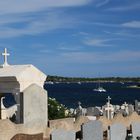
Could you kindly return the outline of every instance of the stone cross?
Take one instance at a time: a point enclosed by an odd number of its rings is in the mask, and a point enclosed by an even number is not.
[[[4,62],[3,66],[8,66],[9,65],[7,61],[7,56],[11,55],[8,53],[7,52],[7,48],[5,48],[4,51],[5,52],[1,54],[4,56]]]
[[[113,108],[111,104],[110,105],[110,101],[111,99],[109,95],[107,99],[108,100],[107,105],[108,106],[104,109],[107,111],[107,119],[108,119],[112,118],[112,114],[111,116],[113,109]]]
[[[109,95],[107,99],[109,104],[110,104],[110,101],[111,99]]]
[[[81,111],[82,109],[81,102],[79,100],[78,105],[78,107]]]
[[[81,106],[81,102],[79,101],[78,100],[78,105]]]
[[[124,101],[124,106],[127,107],[129,105],[125,102]]]

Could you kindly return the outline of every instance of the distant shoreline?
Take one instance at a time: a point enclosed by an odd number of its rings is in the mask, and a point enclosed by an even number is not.
[[[140,88],[140,85],[130,85],[132,86],[128,86],[127,88]]]
[[[48,81],[55,82],[59,82],[63,83],[70,82],[70,83],[81,82],[85,83],[87,82],[91,83],[89,82],[100,82],[98,81],[103,82],[111,82],[109,83],[113,82],[111,83],[115,82],[119,82],[123,84],[123,83],[128,82],[133,82],[140,83],[140,77],[124,77],[126,78],[122,77],[105,77],[101,78],[103,77],[97,78],[88,78],[72,77],[66,77],[56,76],[52,76],[48,75],[46,81],[47,83]]]

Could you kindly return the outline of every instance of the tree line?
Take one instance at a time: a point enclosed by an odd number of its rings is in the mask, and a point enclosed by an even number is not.
[[[55,76],[48,75],[46,81],[59,82],[98,82],[96,81],[105,82],[112,82],[110,81],[115,82],[140,82],[140,77],[107,77],[93,78],[88,78],[84,77],[86,78],[74,77],[69,77]]]

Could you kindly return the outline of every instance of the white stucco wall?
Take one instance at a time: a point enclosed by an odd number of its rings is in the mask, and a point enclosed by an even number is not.
[[[33,65],[29,65],[29,67],[27,68],[22,72],[20,74],[17,78],[18,82],[19,80],[20,86],[20,91],[22,91],[32,84],[37,84],[39,86],[43,88],[44,82],[46,79],[46,75],[39,70],[35,67]]]
[[[47,76],[42,72],[34,66],[32,65],[11,65],[13,66],[9,66],[1,68],[0,69],[0,93],[13,93],[15,89],[16,91],[17,89],[20,93],[21,92],[25,89],[32,84],[36,84],[41,87],[43,87],[45,81]]]

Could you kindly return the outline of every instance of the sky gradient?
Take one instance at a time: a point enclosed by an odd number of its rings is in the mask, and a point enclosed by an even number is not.
[[[99,76],[104,77],[119,76],[128,77],[140,76],[140,4],[140,0],[29,0],[20,1],[18,0],[8,0],[4,1],[0,0],[0,52],[1,54],[6,46],[10,54],[7,61],[11,64],[32,64],[36,66],[48,75],[53,75],[75,77],[97,77]],[[4,63],[2,55],[0,59],[0,64]]]

